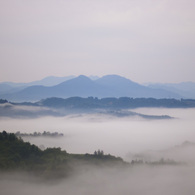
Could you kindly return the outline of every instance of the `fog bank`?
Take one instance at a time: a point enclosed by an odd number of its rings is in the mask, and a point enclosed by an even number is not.
[[[195,122],[194,118],[195,114],[195,109],[136,109],[135,112],[154,114],[166,114],[176,118],[175,119],[169,120],[148,120],[137,117],[127,117],[123,118],[111,117],[103,115],[95,115],[91,114],[85,115],[75,115],[63,117],[42,117],[34,119],[23,119],[1,118],[0,131],[5,130],[8,132],[14,132],[18,131],[25,133],[41,132],[46,131],[63,133],[64,137],[55,139],[51,138],[39,138],[25,137],[24,140],[36,144],[37,146],[42,145],[46,147],[59,147],[71,153],[92,153],[98,149],[104,150],[105,153],[108,153],[125,158],[128,153],[137,153],[149,150],[163,150],[180,144],[186,141],[195,142]]]
[[[29,133],[46,131],[64,133],[63,137],[56,138],[48,137],[24,137],[24,140],[35,144],[38,146],[43,145],[46,147],[60,147],[70,153],[91,153],[100,148],[104,153],[122,157],[127,161],[139,159],[150,162],[169,159],[182,163],[171,165],[166,163],[153,165],[144,163],[131,165],[127,167],[110,167],[105,168],[99,167],[78,167],[73,175],[65,179],[53,181],[44,181],[22,173],[1,173],[0,184],[1,194],[6,195],[25,195],[44,194],[51,195],[55,194],[78,195],[86,195],[90,194],[97,195],[116,195],[120,194],[127,195],[131,194],[138,195],[182,195],[184,194],[193,195],[195,191],[195,187],[194,183],[195,177],[195,158],[193,154],[195,153],[195,109],[153,109],[137,109],[133,111],[145,114],[165,114],[176,118],[171,120],[148,120],[137,117],[128,117],[120,118],[96,114],[76,115],[61,117],[43,117],[31,119],[21,119],[0,117],[0,131],[5,130],[8,132],[14,132],[19,131],[22,133]]]
[[[195,167],[159,166],[155,167],[143,166],[137,166],[126,169],[119,169],[119,170],[110,168],[104,169],[97,169],[91,167],[85,172],[80,171],[75,175],[70,178],[53,183],[38,182],[34,179],[25,175],[4,175],[4,179],[0,178],[0,183],[1,193],[5,195],[25,195],[44,194],[51,195],[56,194],[77,195],[86,195],[90,194],[99,195],[99,194],[106,195],[116,195],[120,194],[127,195],[131,194],[138,195],[161,195],[165,194],[170,195],[182,195],[184,194],[193,195],[195,190],[194,182],[195,178]]]

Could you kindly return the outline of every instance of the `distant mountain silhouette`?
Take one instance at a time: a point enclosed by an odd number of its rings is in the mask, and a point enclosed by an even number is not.
[[[6,93],[7,93],[15,88],[13,88],[13,87],[5,83],[0,83],[0,90],[1,94]]]
[[[130,97],[152,97],[151,94],[148,96],[146,95],[150,92],[148,92],[148,88],[132,81],[123,77],[116,75],[107,75],[95,81],[99,84],[108,87],[110,91],[110,96],[115,97],[127,96]],[[157,95],[156,93],[155,98]]]
[[[27,86],[22,86],[22,84],[20,85],[21,84],[16,84],[12,83],[14,84],[7,82],[2,82],[4,83],[0,83],[0,95],[6,94],[13,93],[20,91],[26,87]]]
[[[195,83],[193,82],[184,82],[180,83],[169,83],[161,84],[163,83],[154,84],[156,83],[150,84],[147,86],[154,89],[162,89],[166,90],[171,91],[180,95],[184,98],[195,98]]]
[[[75,78],[75,76],[74,76],[70,75],[72,76],[61,77],[49,76],[41,80],[28,83],[28,86],[37,85],[49,86],[53,86],[61,83],[68,80]]]
[[[25,83],[20,83],[8,82],[4,82],[0,83],[0,95],[8,94],[13,93],[15,93],[24,89],[27,87],[38,85],[47,86],[53,86],[61,83],[70,79],[74,78],[74,76],[61,77],[49,76],[43,79],[36,81]]]
[[[97,83],[110,89],[109,93],[110,94],[105,97],[134,97],[132,98],[142,97],[149,98],[147,97],[160,98],[180,98],[180,96],[175,93],[165,90],[151,89],[125,78],[117,75],[107,75],[95,81]]]
[[[100,98],[107,97],[130,97],[135,98],[140,97],[149,98],[147,97],[160,98],[181,98],[181,96],[167,90],[161,89],[154,89],[141,85],[123,77],[116,75],[108,75],[98,79],[93,80],[83,75],[81,75],[75,78],[70,79],[59,84],[54,86],[42,86],[40,85],[27,87],[20,91],[10,94],[5,95],[1,95],[0,98],[6,99],[10,101],[35,101],[51,97],[55,97],[66,98],[75,96],[84,97],[89,97],[91,96]]]
[[[6,89],[7,91],[6,86],[9,90],[10,87],[13,88],[25,87],[37,85],[49,86],[53,86],[61,83],[70,79],[75,78],[75,76],[58,77],[53,76],[49,76],[44,78],[43,79],[31,82],[26,83],[22,83],[8,82],[4,82],[0,83],[0,93],[2,93],[2,91],[1,84],[4,88],[3,87],[4,91]]]

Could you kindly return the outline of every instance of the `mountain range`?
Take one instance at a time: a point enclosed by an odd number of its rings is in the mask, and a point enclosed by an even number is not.
[[[167,83],[161,84],[163,83],[158,83],[148,84],[147,86],[154,89],[163,89],[174,92],[175,93],[176,93],[181,96],[185,98],[190,98],[194,99],[195,97],[195,83],[193,82],[183,82],[181,83]]]
[[[187,89],[177,89],[172,86],[172,88],[164,86],[157,87],[157,85],[151,85],[145,86],[132,81],[126,78],[116,75],[107,75],[100,78],[98,77],[88,77],[81,75],[77,77],[72,76],[66,77],[47,77],[39,81],[28,83],[10,83],[8,82],[4,83],[0,83],[0,99],[6,99],[9,101],[19,101],[17,102],[26,101],[36,101],[47,98],[52,97],[66,98],[75,96],[82,97],[96,97],[100,98],[109,97],[128,97],[137,98],[141,97],[146,98],[152,97],[153,98],[173,98],[177,99],[184,98],[195,98],[195,94],[190,96],[186,96],[186,90],[190,94],[191,89],[195,88],[195,84],[192,82],[192,86]]]

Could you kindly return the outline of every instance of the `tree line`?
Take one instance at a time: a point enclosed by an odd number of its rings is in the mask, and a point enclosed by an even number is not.
[[[126,164],[121,158],[110,155],[111,154],[105,155],[102,151],[95,154],[72,154],[68,153],[60,148],[49,148],[42,150],[35,145],[28,142],[24,142],[21,137],[17,137],[14,133],[8,133],[5,131],[0,132],[0,171],[8,171],[12,170],[25,171],[41,176],[45,178],[59,178],[67,176],[72,173],[73,170],[79,165],[87,164],[100,165],[106,166],[109,165],[122,165]]]

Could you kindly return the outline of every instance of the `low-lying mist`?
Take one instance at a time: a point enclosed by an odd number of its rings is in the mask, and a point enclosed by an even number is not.
[[[125,168],[120,167],[116,168],[88,167],[78,167],[76,172],[68,178],[54,182],[37,181],[37,179],[21,173],[1,173],[0,185],[1,193],[5,195],[10,194],[20,195],[27,194],[66,194],[70,195],[83,194],[104,194],[108,195],[123,194],[151,194],[159,195],[164,194],[173,195],[194,194],[195,190],[194,182],[195,178],[195,119],[195,109],[144,109],[132,110],[141,113],[155,115],[169,115],[175,118],[170,120],[148,120],[138,117],[127,117],[119,118],[111,116],[98,114],[92,114],[70,115],[62,117],[43,117],[31,119],[20,119],[4,117],[0,118],[0,131],[5,130],[9,132],[15,132],[19,131],[25,133],[41,132],[45,131],[63,133],[65,136],[56,138],[48,137],[23,137],[24,141],[28,141],[38,146],[44,145],[44,147],[60,147],[70,153],[91,153],[99,149],[104,151],[104,153],[122,157],[126,161],[130,162],[133,160],[143,160],[144,163],[139,165],[135,164]],[[145,163],[147,161],[154,162],[162,159],[166,160],[169,159],[181,163],[177,165],[162,164],[152,165]]]
[[[2,175],[0,182],[1,194],[6,195],[25,195],[44,194],[51,195],[55,194],[80,195],[87,195],[91,194],[96,195],[116,195],[120,194],[127,195],[131,194],[138,195],[161,195],[165,194],[170,195],[182,195],[184,194],[193,195],[195,191],[194,181],[195,179],[195,166],[148,166],[144,165],[142,166],[133,166],[128,168],[122,169],[90,167],[83,172],[82,167],[78,167],[78,172],[70,177],[56,182],[52,181],[52,182],[38,180],[25,174],[18,173]]]
[[[193,117],[195,116],[195,109],[138,109],[139,113],[162,114],[168,114],[176,119],[164,120],[148,120],[138,117],[127,117],[121,118],[98,114],[70,115],[63,117],[43,117],[32,119],[0,118],[0,125],[1,131],[5,130],[9,132],[15,132],[19,131],[23,133],[43,132],[44,131],[64,133],[64,136],[59,138],[46,138],[40,137],[36,138],[30,137],[26,137],[23,139],[39,146],[43,145],[46,147],[59,147],[71,153],[92,153],[98,149],[104,150],[104,152],[119,156],[125,158],[128,153],[137,153],[149,150],[161,150],[178,145],[186,141],[195,142],[195,122]]]

